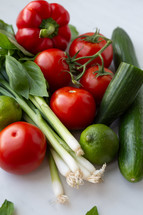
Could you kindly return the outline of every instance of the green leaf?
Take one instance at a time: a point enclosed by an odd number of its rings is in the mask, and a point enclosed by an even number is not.
[[[16,41],[15,37],[16,36],[11,33],[5,30],[1,29],[0,28],[0,33],[3,34],[8,37],[8,38]]]
[[[0,34],[0,47],[3,49],[9,49],[7,50],[12,49],[16,49],[15,45],[12,44],[14,43],[11,43],[7,36],[1,33]]]
[[[11,56],[6,56],[5,67],[6,65],[6,71],[9,78],[9,82],[12,89],[27,99],[28,99],[29,95],[29,84],[25,69],[25,67],[19,62],[14,58]]]
[[[28,62],[23,63],[24,66],[28,75],[28,78],[30,86],[30,94],[32,95],[44,97],[45,96],[47,97],[48,95],[46,81],[42,72],[39,66],[35,63],[31,61],[26,61]]]
[[[91,210],[86,213],[86,215],[99,215],[98,211],[96,206],[94,206]]]
[[[13,25],[10,25],[6,23],[2,20],[0,20],[0,29],[3,30],[4,30],[14,35],[15,33],[14,34],[14,30],[12,26]]]
[[[13,215],[14,211],[14,204],[12,202],[5,200],[1,207],[0,208],[0,215]]]
[[[29,95],[39,96],[44,97],[48,97],[48,95],[46,81],[38,65],[35,63],[31,61],[28,61],[22,64],[12,56],[6,56],[5,66],[7,75],[8,75],[9,81],[10,86],[14,91],[27,99],[29,98]]]
[[[0,56],[5,56],[6,54],[7,56],[8,50],[0,48]]]
[[[79,33],[76,28],[76,27],[70,24],[67,26],[69,26],[71,33],[71,41],[72,41],[76,38],[78,37]]]

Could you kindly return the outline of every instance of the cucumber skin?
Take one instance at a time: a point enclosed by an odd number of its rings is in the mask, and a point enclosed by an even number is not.
[[[128,110],[122,115],[120,119],[119,132],[119,137],[120,143],[118,161],[119,167],[122,174],[129,182],[137,182],[143,179],[143,84],[135,100]],[[124,30],[120,28],[116,28],[113,33],[112,35],[114,55],[114,59],[115,67],[117,67],[119,63],[123,61],[134,65],[138,67],[139,67],[138,61],[136,57],[135,51],[131,40],[127,34]]]
[[[113,31],[112,36],[113,57],[114,64],[116,69],[118,68],[118,67],[121,62],[125,62],[129,64],[134,65],[134,66],[139,67],[139,64],[136,56],[134,47],[132,42],[130,38],[126,32],[121,28],[118,27]]]
[[[101,124],[105,124],[109,126],[112,122],[122,115],[129,107],[133,102],[140,88],[143,83],[143,71],[136,67],[132,65],[122,62],[119,66],[117,71],[111,82],[110,82],[101,102],[99,110],[95,118],[95,123]]]
[[[121,117],[119,130],[120,148],[119,152],[118,161],[119,167],[121,172],[126,179],[131,182],[135,182],[140,181],[143,177],[143,95],[142,97],[143,85],[135,101],[129,110]]]

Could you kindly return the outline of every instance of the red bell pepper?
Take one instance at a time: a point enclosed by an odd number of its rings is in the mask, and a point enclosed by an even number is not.
[[[51,3],[50,5],[47,1],[41,0],[37,0],[39,1],[33,1],[28,4],[20,13],[17,18],[16,24],[18,29],[18,30],[16,34],[16,38],[17,42],[30,52],[34,54],[38,54],[37,53],[50,48],[57,48],[63,50],[65,50],[71,38],[71,34],[70,30],[68,26],[69,20],[70,19],[68,11],[62,6],[56,3]]]

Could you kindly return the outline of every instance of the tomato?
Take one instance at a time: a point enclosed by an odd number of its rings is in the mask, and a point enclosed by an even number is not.
[[[37,1],[32,1],[26,5],[18,15],[16,23],[18,30],[16,34],[16,39],[20,45],[21,45],[26,49],[32,53],[35,54],[44,50],[51,48],[58,48],[64,50],[66,49],[68,44],[70,41],[71,37],[71,33],[69,28],[68,25],[70,18],[68,11],[61,5],[56,3],[50,3],[50,5],[47,1],[35,0]]]
[[[91,41],[90,37],[94,35],[94,33],[90,32],[88,33],[84,33],[86,34],[81,35],[73,41],[69,49],[69,53],[72,58],[79,50],[79,52],[76,57],[76,58],[88,56],[91,56],[98,52],[106,43],[106,40],[103,39],[99,37],[99,38],[94,41],[93,38]],[[104,61],[104,65],[107,69],[109,67],[112,61],[113,57],[113,51],[111,43],[102,53],[101,55],[102,55]],[[97,63],[101,65],[101,60],[98,56],[97,58],[92,61],[92,62],[87,65],[87,67],[91,67],[93,65],[97,64]],[[83,64],[82,65],[88,61],[89,59],[89,58],[87,59],[82,59],[77,62],[81,64]],[[89,37],[88,41],[84,40],[84,35],[91,36]]]
[[[15,174],[26,174],[36,169],[40,165],[44,158],[46,150],[46,139],[44,135],[41,131],[40,129],[35,126],[25,122],[16,122],[11,124],[1,131],[0,136],[0,167],[6,171]]]
[[[106,74],[102,76],[96,77],[97,73],[96,71],[99,71],[99,67],[98,66],[95,66],[88,68],[80,80],[81,86],[82,84],[82,88],[88,91],[94,96],[96,103],[96,104],[100,104],[100,103],[105,92],[109,84],[113,77],[113,72],[106,68],[104,68],[104,72],[106,73],[107,72],[112,74],[110,75],[106,75]]]
[[[69,67],[65,60],[66,56],[65,52],[58,49],[49,49],[42,52],[35,58],[35,62],[41,69],[50,87],[49,89],[53,92],[59,88],[66,86],[70,83],[71,79],[71,77],[69,73],[66,71],[69,71]]]
[[[92,123],[95,116],[96,110],[96,105],[93,96],[87,91],[83,89],[79,89],[74,87],[63,87],[65,88],[58,89],[52,96],[50,102],[50,106],[53,111],[57,116],[63,123],[67,128],[73,130],[82,129],[86,127]]]

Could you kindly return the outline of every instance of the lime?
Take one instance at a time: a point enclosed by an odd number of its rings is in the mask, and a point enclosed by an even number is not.
[[[89,126],[81,133],[80,140],[80,144],[85,154],[84,156],[91,162],[94,164],[100,165],[111,162],[115,157],[118,151],[119,145],[118,137],[117,136],[115,132],[109,127],[103,124],[94,124]]]
[[[22,115],[22,111],[19,105],[13,98],[6,96],[0,96],[0,130],[2,130],[4,128],[8,125],[14,122],[22,120],[21,119]]]

